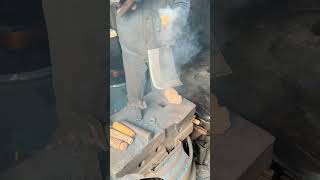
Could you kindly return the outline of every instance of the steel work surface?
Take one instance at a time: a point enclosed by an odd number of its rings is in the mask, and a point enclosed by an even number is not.
[[[149,93],[145,98],[148,107],[145,113],[144,111],[144,116],[143,120],[135,121],[131,120],[132,122],[145,129],[154,133],[154,137],[148,142],[144,139],[142,137],[136,136],[134,140],[133,144],[129,145],[127,151],[119,151],[112,148],[110,150],[110,164],[111,174],[116,175],[122,176],[124,171],[129,172],[136,169],[140,161],[136,161],[138,160],[143,159],[155,151],[155,150],[159,145],[164,143],[167,137],[166,136],[165,130],[175,124],[179,124],[186,119],[191,118],[195,111],[195,105],[191,102],[184,98],[182,104],[178,105],[171,104],[167,104],[163,98],[159,93]],[[150,120],[155,118],[155,123]]]
[[[213,178],[217,180],[256,180],[263,171],[267,169],[270,165],[272,160],[272,151],[273,145],[275,138],[267,132],[259,128],[253,124],[239,116],[232,113],[231,118],[231,128],[224,134],[219,135],[215,135],[213,142],[214,142],[213,149],[213,173]]]

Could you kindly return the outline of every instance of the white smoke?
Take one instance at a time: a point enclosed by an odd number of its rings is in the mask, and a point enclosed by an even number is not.
[[[195,30],[190,29],[190,26],[187,24],[185,27],[184,31],[182,32],[180,36],[178,36],[177,43],[174,51],[175,57],[175,62],[178,68],[178,71],[180,71],[180,68],[185,64],[191,61],[193,57],[197,55],[201,50],[202,48],[198,40],[199,40],[199,30],[195,29]]]
[[[173,39],[177,41],[174,50],[174,58],[178,74],[180,74],[182,66],[187,63],[196,55],[200,52],[202,48],[199,42],[199,28],[193,29],[191,28],[190,23],[186,17],[187,17],[190,11],[186,12],[178,8],[173,9],[169,7],[170,8],[159,9],[159,16],[170,16],[170,23],[166,30],[163,31],[160,35],[161,40],[165,41],[169,41]]]

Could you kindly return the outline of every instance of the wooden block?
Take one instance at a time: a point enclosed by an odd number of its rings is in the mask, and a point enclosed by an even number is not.
[[[131,137],[134,137],[135,136],[135,132],[131,129],[123,124],[119,122],[114,122],[112,126],[112,128],[122,133]]]
[[[133,142],[133,138],[118,131],[114,129],[110,129],[110,135],[111,137],[119,139],[129,144],[132,144]]]
[[[127,149],[128,145],[127,143],[121,140],[116,138],[110,137],[110,143],[111,147],[116,148],[114,149],[120,150],[122,151]]]

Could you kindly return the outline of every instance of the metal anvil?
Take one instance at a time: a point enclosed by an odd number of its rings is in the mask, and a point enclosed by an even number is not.
[[[181,155],[184,150],[181,144],[182,141],[188,139],[188,136],[193,132],[193,125],[192,121],[195,111],[195,104],[186,99],[183,99],[182,103],[178,105],[174,104],[168,104],[161,92],[152,92],[144,98],[148,106],[144,114],[143,120],[133,121],[133,123],[149,131],[153,132],[154,138],[149,141],[138,136],[135,136],[134,143],[130,145],[126,151],[120,151],[113,149],[110,150],[110,166],[112,179],[125,179],[125,176],[132,174],[139,175],[144,178],[148,177],[165,175],[161,172],[169,163],[165,162],[174,161],[173,159],[181,159],[176,162],[185,161],[182,165],[184,168],[189,162],[190,168],[186,171],[178,171],[171,177],[181,176],[189,173],[188,177],[190,177],[191,170],[193,166],[192,163],[192,153],[190,156],[185,153]],[[192,149],[192,143],[188,143],[188,147]]]

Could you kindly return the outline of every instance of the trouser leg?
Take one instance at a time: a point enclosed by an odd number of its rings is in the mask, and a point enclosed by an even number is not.
[[[144,109],[145,108],[143,100],[144,92],[146,81],[146,75],[147,67],[143,58],[144,57],[137,56],[131,53],[124,51],[122,51],[123,63],[125,71],[126,82],[127,90],[128,105],[123,109],[119,112],[115,114],[110,118],[112,122],[124,120],[135,120],[142,119],[142,109]]]
[[[134,104],[141,103],[144,93],[146,82],[146,78],[147,66],[143,57],[140,57],[127,52],[123,52],[123,62],[125,71],[127,90],[128,104]]]

